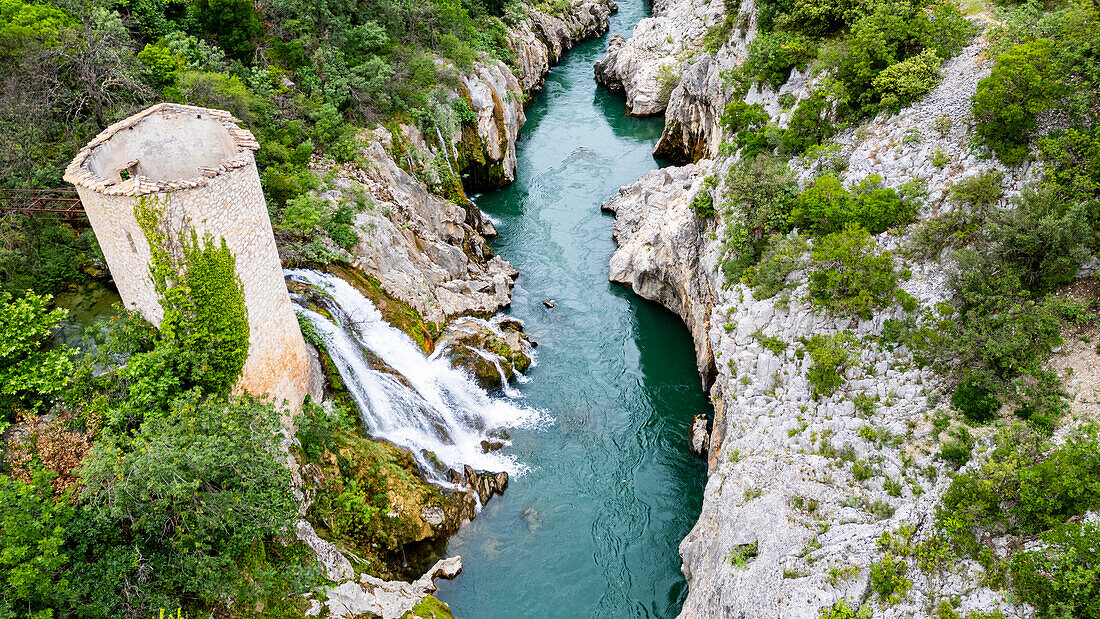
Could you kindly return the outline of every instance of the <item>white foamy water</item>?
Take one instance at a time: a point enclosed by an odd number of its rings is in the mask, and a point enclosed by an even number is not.
[[[428,356],[404,333],[388,324],[374,305],[357,290],[339,277],[310,270],[284,270],[286,278],[306,284],[324,293],[323,306],[336,322],[315,311],[299,307],[294,308],[309,320],[326,341],[327,350],[357,406],[366,429],[371,435],[411,449],[422,468],[440,482],[446,481],[423,452],[432,452],[447,467],[459,470],[466,464],[478,470],[505,471],[512,475],[520,474],[527,469],[512,457],[498,451],[483,453],[480,442],[490,438],[488,432],[495,429],[535,425],[545,420],[544,414],[508,399],[492,397],[464,372],[451,367],[449,360],[439,355]],[[364,351],[376,356],[397,374],[371,368]]]

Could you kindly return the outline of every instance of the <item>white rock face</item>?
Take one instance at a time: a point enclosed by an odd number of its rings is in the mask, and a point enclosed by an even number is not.
[[[511,50],[516,54],[517,77],[525,94],[530,95],[542,89],[545,76],[551,66],[559,62],[563,54],[579,42],[604,34],[610,27],[610,14],[618,10],[614,0],[573,0],[564,15],[549,15],[535,11],[530,12],[530,21],[522,23],[511,30]]]
[[[787,298],[757,299],[744,283],[727,284],[721,272],[723,222],[697,219],[689,204],[708,174],[724,179],[733,159],[713,158],[721,139],[714,115],[726,104],[716,75],[743,50],[745,38],[722,49],[717,59],[703,55],[689,67],[672,98],[665,134],[689,128],[692,137],[681,138],[695,164],[653,171],[622,190],[603,206],[616,214],[614,233],[619,247],[610,260],[610,277],[680,314],[693,333],[701,371],[716,408],[710,438],[709,473],[700,520],[679,548],[690,590],[681,617],[736,618],[819,617],[820,610],[843,598],[857,606],[867,590],[870,565],[883,557],[876,540],[903,525],[915,527],[918,540],[932,531],[934,507],[950,481],[933,455],[939,450],[929,419],[942,397],[943,382],[932,371],[919,369],[903,346],[891,349],[874,342],[887,319],[904,315],[896,306],[865,320],[827,314],[810,306],[804,281]],[[917,177],[925,178],[929,194],[922,218],[944,209],[947,190],[958,180],[994,167],[1005,171],[1005,189],[1010,196],[1039,175],[1036,167],[1008,168],[971,154],[970,98],[989,68],[980,55],[985,43],[980,40],[944,65],[941,86],[899,115],[883,115],[836,137],[839,148],[823,160],[793,160],[792,167],[803,184],[825,169],[837,167],[846,186],[877,173],[886,186],[897,187]],[[957,596],[963,617],[971,610],[999,608],[1007,617],[1030,617],[1028,608],[1014,605],[1004,594],[979,585],[978,565],[965,560],[933,575],[910,569],[913,588],[902,603],[890,607],[871,599],[876,617],[927,617],[937,601]],[[843,386],[828,397],[813,398],[806,374],[813,365],[801,339],[851,330],[855,343]],[[901,285],[926,308],[946,299],[945,264],[905,262],[913,277]],[[761,103],[784,123],[776,92],[753,90],[747,100]],[[780,91],[805,96],[809,79],[797,72]],[[851,459],[862,460],[874,470],[871,477],[857,480]],[[883,249],[895,249],[906,240],[883,234],[875,238]],[[858,411],[852,400],[858,396],[872,398],[873,412]],[[740,562],[736,554],[756,542],[756,556]],[[945,116],[951,127],[937,132],[932,125]],[[938,167],[931,162],[938,152],[950,162]],[[932,479],[917,472],[929,466],[938,471]],[[887,432],[901,441],[874,439]],[[987,440],[993,429],[983,429],[978,440]],[[804,276],[796,271],[790,281],[797,284]],[[849,458],[836,457],[850,447]]]
[[[364,615],[386,619],[396,619],[408,612],[423,599],[437,589],[433,579],[440,578],[453,579],[462,571],[461,557],[455,556],[438,561],[423,576],[411,583],[399,581],[386,581],[367,575],[362,575],[359,582],[349,581],[329,590],[324,605],[328,610],[330,617],[352,618]],[[307,617],[320,614],[321,605],[317,604],[313,615],[307,612]]]
[[[472,136],[469,129],[459,127],[450,138],[451,153],[457,153],[463,141],[475,143],[464,146],[478,150],[477,164],[472,161],[465,161],[466,167],[461,171],[472,176],[469,180],[478,189],[495,189],[502,183],[512,183],[515,178],[516,158],[515,145],[519,132],[526,120],[523,108],[524,90],[519,80],[502,62],[496,60],[491,62],[477,62],[471,72],[461,77],[462,86],[458,96],[465,96],[476,117]]]
[[[594,64],[596,80],[610,89],[625,94],[628,113],[641,116],[658,114],[665,110],[670,92],[679,81],[681,66],[700,47],[709,25],[720,20],[723,13],[722,3],[703,0],[684,0],[679,2],[671,1],[654,5],[654,16],[642,20],[636,25],[630,38],[626,39],[616,35],[611,38],[607,55]]]

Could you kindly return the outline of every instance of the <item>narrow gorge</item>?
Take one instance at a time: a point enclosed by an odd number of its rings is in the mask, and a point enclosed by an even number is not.
[[[1100,8],[1087,0],[461,0],[87,0],[3,0],[0,12],[0,312],[0,617],[572,617],[658,617],[756,619],[1087,619],[1100,616],[1100,285]]]

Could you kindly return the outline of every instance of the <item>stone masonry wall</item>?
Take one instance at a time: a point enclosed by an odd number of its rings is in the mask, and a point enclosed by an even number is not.
[[[164,317],[149,269],[151,254],[149,246],[133,210],[142,198],[159,202],[163,226],[176,239],[194,230],[201,239],[208,235],[216,242],[223,238],[236,259],[236,271],[242,283],[249,323],[249,353],[236,389],[259,396],[265,394],[295,410],[301,406],[309,381],[309,358],[285,284],[253,152],[258,146],[251,134],[238,128],[229,113],[186,106],[159,104],[106,129],[76,156],[66,173],[66,179],[75,185],[127,309],[136,310],[156,325]],[[187,119],[213,116],[219,119],[237,146],[237,152],[216,168],[200,167],[195,178],[153,182],[138,175],[125,180],[111,179],[114,170],[96,170],[93,152],[121,131],[140,130],[141,121],[154,114],[177,120],[180,131],[187,131]],[[170,143],[172,134],[160,134],[159,139]],[[130,156],[139,161],[145,152],[134,152]]]

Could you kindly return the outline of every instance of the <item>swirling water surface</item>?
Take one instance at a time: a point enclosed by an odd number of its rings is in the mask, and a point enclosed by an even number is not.
[[[525,405],[545,411],[557,421],[546,428],[513,431],[510,451],[531,470],[512,481],[505,495],[489,502],[482,513],[450,540],[447,552],[463,556],[464,571],[455,581],[440,581],[439,597],[466,619],[501,617],[672,617],[678,613],[687,592],[676,547],[699,516],[706,466],[687,451],[687,428],[693,415],[710,411],[696,369],[692,340],[677,316],[608,281],[608,260],[614,249],[611,216],[600,212],[601,203],[659,163],[650,155],[662,128],[662,120],[627,118],[621,98],[595,86],[592,65],[606,50],[607,36],[577,46],[547,77],[545,89],[530,107],[518,150],[517,181],[508,188],[476,198],[480,206],[496,223],[500,234],[493,248],[520,270],[510,313],[523,320],[538,345],[539,364],[529,372],[530,381],[518,385]],[[649,11],[643,0],[621,0],[610,31],[626,35]],[[556,302],[552,309],[542,305],[548,297]]]

